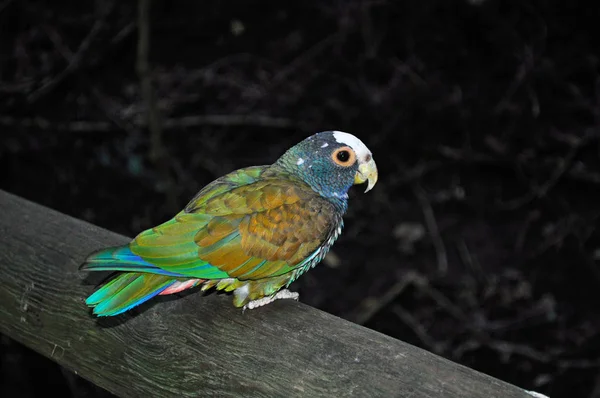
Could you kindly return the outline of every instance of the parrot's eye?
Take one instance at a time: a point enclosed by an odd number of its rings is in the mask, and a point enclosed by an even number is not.
[[[356,156],[354,151],[348,146],[344,146],[335,150],[332,154],[332,158],[335,163],[341,166],[348,167],[354,164],[356,160]]]
[[[341,151],[337,153],[337,159],[341,162],[347,162],[350,156],[349,152],[347,151]]]

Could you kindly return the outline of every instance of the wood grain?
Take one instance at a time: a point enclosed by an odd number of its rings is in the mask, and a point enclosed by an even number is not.
[[[176,299],[155,300],[137,311],[116,318],[99,320],[92,317],[83,300],[94,288],[78,270],[79,264],[90,251],[109,245],[127,242],[127,238],[30,202],[0,190],[0,332],[20,342],[98,385],[122,397],[443,397],[527,398],[532,396],[522,389],[449,361],[426,351],[294,301],[282,300],[261,308],[244,312],[231,306],[231,296],[192,294]]]

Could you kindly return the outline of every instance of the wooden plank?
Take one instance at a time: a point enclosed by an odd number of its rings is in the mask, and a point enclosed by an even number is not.
[[[128,242],[127,238],[30,202],[0,190],[0,332],[20,342],[109,391],[124,397],[389,397],[482,397],[523,398],[532,396],[522,389],[444,359],[426,351],[294,301],[281,300],[265,307],[243,313],[232,306],[230,296],[192,294],[176,299],[155,300],[137,314],[99,320],[92,317],[83,300],[94,288],[77,269],[87,253],[103,246]]]

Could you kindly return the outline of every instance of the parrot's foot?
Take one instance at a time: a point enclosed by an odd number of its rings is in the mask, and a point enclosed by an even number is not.
[[[247,309],[252,309],[260,307],[273,302],[274,301],[280,299],[291,299],[298,300],[300,294],[296,292],[292,292],[288,289],[284,289],[277,292],[276,294],[259,299],[251,301],[245,305],[244,304],[243,311]]]

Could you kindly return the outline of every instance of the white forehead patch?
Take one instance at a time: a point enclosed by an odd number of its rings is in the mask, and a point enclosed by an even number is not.
[[[355,152],[358,158],[364,161],[368,155],[371,155],[371,152],[361,140],[351,134],[339,131],[334,131],[333,134],[334,137],[337,142],[343,144],[350,146]]]

